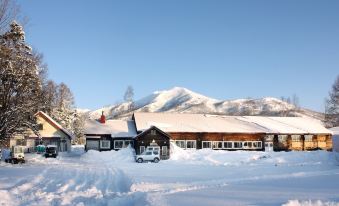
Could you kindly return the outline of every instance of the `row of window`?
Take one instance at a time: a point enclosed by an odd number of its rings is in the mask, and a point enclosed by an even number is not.
[[[120,149],[128,147],[128,145],[134,146],[133,145],[133,140],[115,140],[114,143],[114,149]],[[100,143],[100,148],[103,149],[110,149],[111,147],[111,141],[109,140],[101,140]]]
[[[262,147],[262,142],[260,141],[202,141],[202,148],[221,149],[261,149]],[[183,148],[184,149],[196,149],[197,147],[196,140],[174,140],[175,144],[179,147]]]
[[[300,142],[301,140],[301,135],[291,135],[291,138],[293,142]],[[281,142],[286,142],[287,140],[288,135],[278,135],[278,141]],[[308,142],[312,142],[313,140],[313,135],[304,135],[305,141]]]

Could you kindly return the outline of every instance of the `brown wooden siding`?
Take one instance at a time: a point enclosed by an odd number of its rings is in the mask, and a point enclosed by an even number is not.
[[[250,134],[230,133],[184,133],[170,132],[168,134],[171,136],[171,140],[196,140],[197,142],[197,149],[201,149],[202,147],[202,141],[260,141],[264,141],[265,134]]]
[[[168,159],[170,155],[170,139],[168,135],[160,130],[154,127],[138,135],[135,140],[134,143],[135,150],[137,155],[141,154],[140,153],[140,146],[144,146],[145,148],[146,149],[153,141],[158,144],[159,147],[160,145],[160,158],[163,159]],[[166,146],[167,148],[167,154],[163,154],[163,146]],[[152,134],[152,130],[156,131]]]

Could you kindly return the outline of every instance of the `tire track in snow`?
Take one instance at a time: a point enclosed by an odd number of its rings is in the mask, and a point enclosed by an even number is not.
[[[144,194],[140,193],[130,193],[130,188],[132,184],[131,180],[122,170],[115,168],[111,168],[104,165],[86,165],[79,167],[60,165],[54,165],[45,169],[35,177],[33,179],[19,182],[7,190],[1,190],[0,194],[7,199],[3,203],[6,203],[12,202],[12,205],[75,205],[79,204],[88,205],[111,205],[117,203],[120,205],[135,205],[134,202],[143,202]],[[0,205],[2,204],[0,200]]]
[[[215,179],[204,181],[198,181],[190,183],[158,183],[146,182],[136,183],[131,186],[131,192],[142,192],[147,194],[146,200],[148,201],[150,205],[161,206],[167,206],[166,195],[168,195],[183,192],[192,191],[211,188],[216,188],[225,186],[237,183],[249,183],[254,181],[269,180],[282,179],[293,178],[310,177],[332,175],[334,171],[318,171],[314,172],[297,172],[289,174],[260,175],[251,177],[231,179]]]

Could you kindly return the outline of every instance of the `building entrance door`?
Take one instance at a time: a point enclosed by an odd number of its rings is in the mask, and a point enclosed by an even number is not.
[[[265,151],[268,152],[272,152],[273,150],[273,142],[265,142]]]

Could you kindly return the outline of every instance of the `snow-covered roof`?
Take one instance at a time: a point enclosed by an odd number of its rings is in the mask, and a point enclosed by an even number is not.
[[[305,117],[274,117],[254,116],[242,116],[237,118],[246,121],[251,122],[255,124],[259,125],[266,129],[268,133],[283,134],[331,134],[332,132],[324,127],[321,121]]]
[[[68,130],[64,128],[57,122],[55,120],[45,113],[41,111],[38,112],[34,115],[36,116],[40,116],[44,118],[49,122],[55,127],[58,129],[59,129],[65,133],[65,134],[69,136],[69,138],[73,139],[74,137]]]
[[[308,118],[298,117],[273,117],[251,116],[225,116],[215,115],[171,113],[135,113],[134,116],[136,122],[136,126],[139,131],[145,130],[152,126],[155,126],[166,132],[194,132],[223,133],[259,133],[292,134],[331,134],[331,131],[325,128],[320,121]]]
[[[134,113],[137,129],[141,131],[145,130],[152,126],[155,126],[162,130],[166,132],[192,132],[225,133],[265,133],[266,131],[262,128],[254,124],[244,121],[239,120],[236,118],[229,116],[221,116],[198,114],[185,114],[163,113]]]
[[[96,120],[87,120],[85,124],[85,134],[92,135],[100,135],[104,134],[111,135],[111,137],[134,137],[137,135],[136,130],[134,123],[134,121],[114,120],[108,120],[103,124],[99,122]]]
[[[333,135],[339,135],[339,127],[335,127],[328,129],[331,130],[333,133]]]

